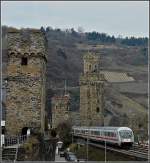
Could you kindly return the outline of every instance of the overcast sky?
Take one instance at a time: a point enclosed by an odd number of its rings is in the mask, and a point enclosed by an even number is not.
[[[144,2],[140,1],[105,1],[107,2],[101,1],[69,1],[71,2],[63,1],[36,1],[38,2],[32,1],[23,1],[19,2],[15,1],[2,1],[2,15],[1,17],[2,25],[14,26],[19,28],[22,27],[30,27],[39,28],[42,26],[47,27],[45,26],[50,26],[54,28],[59,28],[63,29],[68,28],[73,28],[77,29],[81,25],[85,31],[94,31],[109,33],[107,34],[118,36],[118,35],[127,36],[148,36],[148,28],[149,24],[148,20],[149,20],[148,14],[149,6],[147,1]]]

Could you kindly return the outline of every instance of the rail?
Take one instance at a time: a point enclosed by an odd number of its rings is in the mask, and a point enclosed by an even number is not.
[[[141,161],[141,159],[144,160],[148,160],[148,146],[143,146],[134,144],[132,148],[128,149],[124,149],[119,147],[108,144],[107,145],[107,150],[108,150],[124,154],[129,156],[133,156],[140,159]],[[89,141],[88,144],[95,147],[100,148],[105,148],[105,145],[101,143],[95,142],[93,142]],[[84,140],[83,142],[78,142],[78,144],[84,145],[86,144]],[[81,139],[84,137],[80,137]]]
[[[16,145],[23,144],[27,139],[27,135],[21,135],[23,136],[9,137],[5,137],[5,139],[3,147],[6,147]]]
[[[116,152],[124,154],[129,156],[133,156],[137,158],[143,159],[144,160],[148,160],[148,152],[144,151],[142,151],[138,149],[135,150],[134,148],[132,149],[124,149],[116,148],[111,146],[107,146],[107,150],[116,151]],[[88,144],[96,147],[104,148],[104,145],[93,143],[89,142],[91,143]]]

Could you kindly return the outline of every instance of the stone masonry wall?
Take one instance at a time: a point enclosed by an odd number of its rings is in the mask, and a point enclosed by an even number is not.
[[[104,114],[103,116],[104,110],[104,83],[102,82],[98,82],[93,80],[91,83],[89,82],[86,84],[81,83],[80,90],[80,109],[81,125],[84,126],[103,126],[104,120]]]
[[[99,58],[95,55],[90,53],[84,56],[84,75],[83,73],[80,77],[80,116],[81,126],[103,126],[104,124],[104,80],[105,82],[104,75],[99,73]]]
[[[53,128],[57,128],[57,127],[59,124],[64,122],[68,120],[69,118],[69,97],[67,96],[62,96],[58,97],[57,95],[57,97],[53,97],[52,100],[52,126]]]
[[[9,31],[7,36],[8,42],[8,57],[7,78],[7,82],[6,105],[6,129],[7,135],[16,135],[21,134],[21,132],[24,127],[33,128],[38,130],[42,132],[44,130],[45,100],[45,78],[46,58],[45,41],[43,35],[40,31],[36,30],[26,30],[22,31],[16,30],[14,31]],[[27,58],[27,65],[21,65],[22,57]]]

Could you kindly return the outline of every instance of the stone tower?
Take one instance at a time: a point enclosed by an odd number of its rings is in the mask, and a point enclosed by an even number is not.
[[[80,77],[80,114],[81,126],[103,126],[104,124],[104,75],[102,74],[100,74],[100,66],[99,61],[100,61],[98,56],[94,54],[90,53],[89,53],[83,56],[84,63],[84,72]]]
[[[69,102],[70,98],[69,95],[66,95],[62,96],[54,96],[52,99],[52,128],[57,128],[57,126],[63,122],[67,121],[69,118]]]
[[[6,135],[17,135],[26,134],[27,129],[33,129],[38,132],[43,132],[45,124],[45,84],[46,60],[45,37],[43,33],[39,30],[31,29],[24,29],[20,30],[14,29],[8,31],[7,39],[8,43],[8,56],[7,77],[7,81],[6,104]]]

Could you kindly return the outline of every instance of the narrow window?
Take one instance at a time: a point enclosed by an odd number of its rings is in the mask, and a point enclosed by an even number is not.
[[[89,65],[89,70],[91,73],[91,65]]]
[[[22,57],[21,61],[21,65],[27,65],[28,61],[26,57]]]
[[[99,107],[97,107],[96,110],[97,113],[101,112],[100,111]]]
[[[97,72],[97,66],[95,64],[94,72]]]

